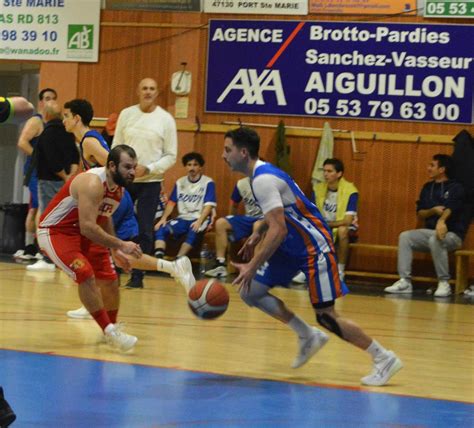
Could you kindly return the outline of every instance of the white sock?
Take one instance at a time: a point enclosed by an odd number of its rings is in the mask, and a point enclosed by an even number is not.
[[[387,353],[386,349],[382,346],[374,339],[367,349],[366,350],[372,357],[374,360],[382,357]]]
[[[227,260],[223,257],[217,257],[216,259],[218,263],[224,265],[226,261]]]
[[[174,272],[174,263],[163,259],[157,259],[157,270],[171,274],[175,273]]]
[[[289,321],[287,325],[296,332],[299,337],[303,338],[307,337],[312,333],[312,329],[310,325],[309,325],[295,314],[293,318]]]
[[[26,232],[25,235],[25,246],[32,245],[34,242],[35,233],[33,232]]]
[[[338,269],[339,273],[344,273],[345,271],[345,264],[339,263],[338,264]]]

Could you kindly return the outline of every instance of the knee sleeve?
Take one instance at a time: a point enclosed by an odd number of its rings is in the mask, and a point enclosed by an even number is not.
[[[328,314],[323,312],[324,313],[318,314],[316,315],[317,321],[319,324],[328,330],[340,337],[340,338],[344,339],[342,332],[335,318]]]
[[[249,290],[241,290],[240,295],[241,299],[249,306],[259,306],[259,301],[268,295],[268,286],[264,285],[257,281],[252,280]]]

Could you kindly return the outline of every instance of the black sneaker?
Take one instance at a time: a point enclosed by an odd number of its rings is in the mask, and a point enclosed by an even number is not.
[[[26,246],[23,254],[19,256],[20,259],[25,260],[32,260],[36,259],[36,254],[39,252],[34,244],[30,244]]]
[[[0,387],[0,426],[1,428],[5,428],[7,427],[15,421],[16,417],[15,413],[13,411],[6,400],[4,399],[3,388]]]
[[[144,288],[143,281],[143,279],[141,278],[134,278],[132,277],[125,285],[124,287],[130,289],[140,289]]]
[[[154,254],[155,258],[161,259],[164,258],[165,253],[164,252],[163,250],[156,250]]]

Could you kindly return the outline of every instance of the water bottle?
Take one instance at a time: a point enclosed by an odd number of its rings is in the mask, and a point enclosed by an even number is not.
[[[207,262],[209,253],[207,244],[205,242],[202,246],[200,253],[200,266],[199,271],[202,276],[206,271],[207,269]]]

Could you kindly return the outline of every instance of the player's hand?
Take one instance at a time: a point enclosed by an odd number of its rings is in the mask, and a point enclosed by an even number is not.
[[[135,177],[137,178],[142,177],[150,173],[147,167],[139,164],[139,165],[136,166],[135,173]]]
[[[200,231],[201,223],[197,220],[191,224],[190,227],[194,232],[198,233]]]
[[[257,271],[248,263],[238,263],[230,262],[239,272],[238,276],[234,280],[231,285],[236,285],[239,292],[248,293],[250,289],[251,283]]]
[[[445,222],[443,221],[438,221],[436,225],[435,232],[436,230],[436,235],[439,240],[443,240],[446,236],[448,232],[448,229]]]
[[[112,255],[115,265],[123,269],[126,273],[130,272],[132,267],[130,262],[126,255],[121,251],[119,250],[112,250]]]
[[[261,241],[261,236],[258,232],[254,232],[245,242],[241,248],[238,253],[238,255],[242,257],[243,260],[247,261],[251,260],[254,254],[254,250],[257,244]]]
[[[161,229],[159,228],[166,224],[166,219],[161,219],[155,224],[154,229],[155,231]]]
[[[131,241],[122,241],[122,243],[118,250],[122,251],[122,252],[127,255],[131,255],[133,257],[138,259],[139,258],[143,255],[143,253],[139,245]]]
[[[441,216],[445,210],[446,208],[443,206],[436,206],[432,208],[432,210],[435,214],[436,215]]]

